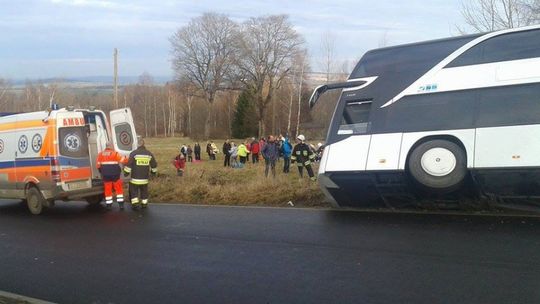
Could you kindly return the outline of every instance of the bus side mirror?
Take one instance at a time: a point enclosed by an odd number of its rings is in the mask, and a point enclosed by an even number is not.
[[[363,80],[358,80],[354,81],[350,81],[339,83],[330,84],[324,85],[319,86],[315,89],[310,98],[309,103],[310,108],[314,108],[313,107],[316,103],[322,94],[329,90],[342,89],[354,88],[358,87],[359,88],[367,83],[367,81]]]
[[[313,107],[316,103],[322,94],[324,94],[327,90],[327,85],[322,85],[315,88],[310,98],[309,103],[310,108],[314,108]]]

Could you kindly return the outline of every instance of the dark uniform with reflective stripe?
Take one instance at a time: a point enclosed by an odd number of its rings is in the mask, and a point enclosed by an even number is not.
[[[152,153],[142,146],[130,153],[128,162],[124,168],[125,175],[131,174],[131,177],[129,187],[129,193],[132,205],[132,206],[136,207],[140,202],[145,208],[148,202],[148,189],[149,177],[150,171],[153,175],[157,173],[157,163],[155,158]]]
[[[308,145],[302,142],[296,145],[293,150],[291,157],[291,161],[297,163],[298,169],[301,177],[303,177],[303,168],[305,167],[311,179],[314,180],[316,179],[313,172],[311,165],[316,156],[312,151]]]

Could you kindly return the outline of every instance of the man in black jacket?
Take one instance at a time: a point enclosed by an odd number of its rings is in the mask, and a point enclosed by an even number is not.
[[[142,208],[146,208],[148,204],[148,192],[149,174],[152,173],[153,175],[157,174],[157,163],[155,158],[152,153],[145,148],[144,141],[141,137],[138,137],[138,148],[129,155],[128,163],[124,168],[124,175],[127,176],[131,173],[131,177],[129,187],[129,191],[132,207],[134,210],[138,209],[141,203]]]
[[[230,152],[231,148],[231,145],[228,138],[223,145],[222,151],[224,155],[224,167],[229,167],[230,165],[230,160],[231,156]]]
[[[299,170],[300,177],[303,177],[303,168],[305,167],[311,180],[315,182],[316,178],[311,165],[315,158],[315,155],[308,145],[305,143],[305,139],[304,135],[298,135],[297,140],[298,144],[294,147],[291,158],[292,163],[296,162]]]

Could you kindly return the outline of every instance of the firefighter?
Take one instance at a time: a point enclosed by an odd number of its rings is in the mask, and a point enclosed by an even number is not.
[[[127,176],[131,174],[131,177],[129,187],[129,194],[130,196],[132,209],[137,210],[142,204],[142,208],[148,207],[148,192],[149,174],[152,173],[153,175],[157,174],[157,163],[155,158],[152,153],[145,148],[144,140],[140,137],[138,137],[138,148],[129,155],[129,159],[124,169],[124,175]]]
[[[310,148],[305,142],[305,137],[301,133],[297,138],[297,144],[294,148],[291,157],[292,164],[296,162],[299,170],[300,177],[303,177],[303,168],[305,167],[311,180],[314,181],[316,180],[311,165],[316,156]]]
[[[116,200],[120,207],[120,209],[124,209],[123,183],[121,176],[121,169],[120,165],[125,163],[126,159],[116,151],[114,151],[112,143],[108,142],[105,149],[97,155],[97,167],[102,176],[107,210],[111,210],[114,196],[113,189],[116,195]]]

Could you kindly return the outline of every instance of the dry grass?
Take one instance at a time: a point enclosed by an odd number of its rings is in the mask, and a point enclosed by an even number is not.
[[[296,166],[291,166],[291,174],[281,174],[283,163],[279,162],[276,167],[277,175],[275,179],[264,177],[264,161],[257,164],[249,164],[241,169],[223,168],[223,155],[219,154],[216,161],[210,161],[204,152],[206,143],[201,142],[203,153],[201,163],[188,163],[183,177],[176,176],[176,171],[172,164],[172,160],[179,150],[182,143],[194,145],[192,140],[184,138],[153,138],[146,140],[146,146],[157,157],[159,168],[159,176],[152,180],[150,186],[150,196],[153,201],[160,202],[224,205],[288,206],[288,202],[292,201],[296,207],[328,207],[316,182],[310,182],[306,175],[300,180]],[[215,141],[216,145],[221,148],[223,141]]]

